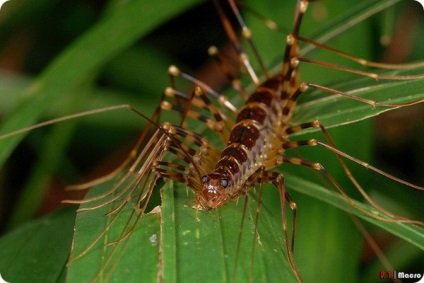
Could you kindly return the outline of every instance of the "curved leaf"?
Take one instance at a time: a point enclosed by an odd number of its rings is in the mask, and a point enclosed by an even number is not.
[[[64,282],[64,275],[66,272],[66,264],[71,246],[73,225],[74,224],[75,210],[67,208],[43,218],[24,225],[0,239],[0,249],[1,253],[0,262],[0,273],[6,282]]]
[[[319,98],[314,99],[314,93],[304,93],[305,96],[312,96],[308,102],[301,104],[295,109],[295,113],[292,121],[293,125],[319,120],[328,128],[345,125],[373,117],[385,112],[399,107],[375,106],[375,107],[349,98],[331,94],[323,98]],[[349,91],[350,94],[377,102],[386,103],[395,103],[399,104],[422,100],[424,99],[424,79],[419,79],[406,81],[390,82],[382,83],[374,86],[360,87],[361,83],[365,80],[361,78],[354,80],[337,84],[336,90],[345,89],[352,85],[356,86],[357,90]],[[424,73],[424,67],[412,69],[408,73],[416,71]],[[316,131],[316,128],[309,131]]]

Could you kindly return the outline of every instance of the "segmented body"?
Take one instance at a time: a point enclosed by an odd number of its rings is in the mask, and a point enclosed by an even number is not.
[[[299,74],[297,70],[299,51],[297,39],[302,17],[308,6],[308,1],[298,1],[294,21],[293,34],[288,35],[281,73],[262,82],[251,95],[244,106],[240,110],[237,115],[236,124],[232,129],[226,147],[222,152],[220,159],[215,166],[213,172],[202,178],[203,187],[201,192],[196,193],[196,199],[202,206],[215,208],[245,193],[251,188],[264,181],[263,174],[266,171],[279,165],[283,162],[283,146],[287,136],[285,132],[290,122],[296,101],[300,93],[306,90],[306,85],[299,86]],[[240,50],[240,59],[249,69],[249,63],[243,62],[245,55],[239,46],[239,42],[232,38],[233,30],[226,25],[226,19],[219,4],[215,3],[226,31],[235,48]],[[242,26],[243,35],[249,42],[251,35],[250,31],[239,17],[239,21]],[[233,1],[229,1],[235,15],[240,15]],[[263,66],[263,71],[267,76],[267,70]],[[267,182],[276,181],[271,179]],[[256,80],[254,75],[252,80]]]
[[[204,185],[202,194],[204,198],[198,197],[198,201],[205,206],[214,208],[220,206],[229,201],[246,193],[248,189],[257,184],[250,179],[252,175],[257,174],[260,170],[264,171],[273,168],[281,163],[281,159],[278,157],[282,148],[284,132],[290,120],[294,104],[288,98],[282,99],[282,76],[278,76],[268,80],[263,84],[253,93],[239,112],[237,116],[236,125],[232,128],[229,139],[219,159],[214,168],[213,172],[203,177],[202,181]],[[285,93],[284,98],[289,96]]]

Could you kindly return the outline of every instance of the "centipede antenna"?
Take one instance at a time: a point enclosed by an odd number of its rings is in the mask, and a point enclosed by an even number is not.
[[[301,57],[299,58],[293,58],[294,62],[296,60],[298,61],[305,62],[313,64],[320,66],[339,70],[364,76],[377,80],[408,80],[419,79],[424,78],[424,74],[412,75],[407,75],[403,76],[397,75],[386,75],[369,72],[357,70],[355,69],[339,65],[328,63],[321,61],[305,58]]]
[[[396,70],[403,69],[409,69],[416,68],[424,66],[424,62],[420,62],[407,64],[390,64],[378,62],[369,61],[359,57],[354,56],[331,47],[301,36],[298,36],[297,39],[298,40],[315,46],[332,52],[340,56],[348,59],[355,62],[365,67],[370,67],[382,69],[392,69]]]

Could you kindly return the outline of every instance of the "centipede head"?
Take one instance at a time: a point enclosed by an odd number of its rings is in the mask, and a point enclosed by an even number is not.
[[[196,193],[196,199],[198,203],[205,209],[216,208],[221,206],[229,201],[229,194],[224,190],[228,187],[229,183],[227,178],[221,174],[216,173],[212,173],[202,177],[201,182],[202,180],[202,189]]]

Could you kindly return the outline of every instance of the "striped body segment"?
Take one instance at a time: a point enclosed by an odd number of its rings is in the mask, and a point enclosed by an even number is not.
[[[260,177],[261,172],[273,168],[281,163],[281,159],[273,158],[281,154],[282,145],[285,141],[283,137],[296,102],[291,99],[282,97],[292,97],[282,90],[281,83],[283,79],[282,75],[277,75],[258,87],[238,113],[236,123],[232,129],[227,143],[212,172],[202,177],[202,190],[196,192],[197,201],[205,208],[216,208],[242,195],[257,184],[256,179]]]

